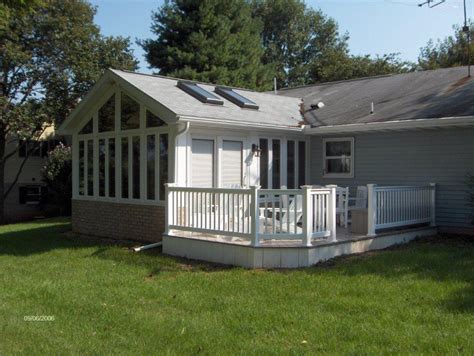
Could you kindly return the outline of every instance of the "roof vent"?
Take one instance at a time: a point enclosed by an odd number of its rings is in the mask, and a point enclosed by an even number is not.
[[[228,100],[241,107],[242,108],[246,108],[258,110],[259,106],[254,102],[253,101],[248,99],[234,91],[232,88],[218,86],[215,88],[215,92]]]
[[[196,84],[196,83],[185,81],[180,80],[177,84],[178,88],[184,91],[190,95],[204,103],[219,105],[223,105],[224,104],[223,100],[214,95]]]

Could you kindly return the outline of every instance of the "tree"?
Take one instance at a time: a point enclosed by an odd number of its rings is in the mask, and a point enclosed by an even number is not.
[[[60,209],[60,215],[69,215],[71,210],[72,182],[72,155],[71,148],[61,144],[50,152],[41,173],[43,178],[43,180],[48,188],[48,195],[47,202],[52,203]]]
[[[467,48],[467,34],[462,31],[462,27],[455,25],[453,27],[454,35],[446,37],[443,41],[438,39],[435,43],[432,39],[429,41],[426,46],[420,49],[420,54],[418,60],[419,67],[424,70],[443,68],[467,65],[468,61]],[[471,42],[470,49],[471,55],[470,62],[473,63],[472,57],[473,55],[474,46]],[[474,34],[473,24],[471,21],[469,27],[471,30],[470,37],[472,38]]]
[[[403,72],[412,69],[409,64],[400,60],[397,54],[390,54],[374,58],[367,56],[351,56],[348,49],[349,33],[340,34],[335,20],[326,16],[319,10],[310,9],[302,0],[253,0],[253,15],[262,21],[264,26],[262,37],[265,53],[263,59],[265,64],[273,64],[276,69],[276,76],[280,86],[290,86],[310,84],[328,81],[349,79],[383,74]]]
[[[0,5],[0,75],[2,79],[0,83],[0,224],[4,220],[4,200],[12,188],[5,189],[4,174],[6,161],[16,154],[19,147],[11,152],[6,152],[6,139],[13,136],[26,140],[37,142],[46,124],[54,123],[58,126],[78,101],[89,89],[107,67],[113,67],[121,69],[136,69],[137,63],[129,47],[130,43],[129,39],[118,37],[104,37],[93,22],[96,9],[84,0],[51,0],[45,1],[3,1]]]
[[[251,8],[248,2],[244,0],[172,0],[166,2],[161,8],[152,14],[152,32],[158,37],[139,42],[145,51],[147,60],[151,68],[159,69],[159,74],[189,79],[250,88],[255,89],[270,89],[272,84],[272,77],[268,67],[262,64],[263,51],[260,38],[261,24],[251,17]]]

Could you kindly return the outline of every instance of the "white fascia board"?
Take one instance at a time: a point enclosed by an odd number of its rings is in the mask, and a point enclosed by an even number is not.
[[[235,128],[253,130],[279,131],[296,132],[303,132],[303,128],[295,126],[296,127],[289,126],[266,124],[259,123],[239,122],[232,121],[219,119],[199,117],[187,116],[182,116],[178,115],[178,120],[184,122],[188,122],[192,123],[194,127],[202,126],[200,127],[229,128]]]
[[[345,133],[365,132],[376,131],[408,130],[430,128],[459,127],[474,126],[474,116],[466,116],[464,117],[452,117],[425,119],[403,120],[397,120],[384,122],[368,123],[361,123],[341,125],[337,125],[314,127],[313,128],[309,127],[305,128],[304,133],[310,135],[319,135]]]

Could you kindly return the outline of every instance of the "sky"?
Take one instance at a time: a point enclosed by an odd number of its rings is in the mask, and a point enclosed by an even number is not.
[[[352,54],[359,55],[382,55],[386,53],[399,53],[403,60],[416,61],[421,48],[431,39],[442,39],[453,33],[452,26],[456,24],[462,24],[464,20],[463,9],[463,0],[447,0],[438,6],[431,8],[424,6],[419,8],[418,4],[427,0],[306,0],[307,5],[320,10],[325,14],[338,22],[340,33],[348,32],[350,36],[349,47]],[[151,22],[151,13],[162,5],[163,0],[91,0],[92,5],[97,6],[97,14],[95,20],[104,35],[119,35],[131,38],[135,55],[140,61],[139,71],[147,73],[152,72],[143,56],[144,52],[134,40],[154,37],[150,30]],[[466,0],[468,18],[473,18],[473,0]]]

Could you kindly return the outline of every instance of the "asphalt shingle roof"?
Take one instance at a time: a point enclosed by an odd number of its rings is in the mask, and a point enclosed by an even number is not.
[[[149,96],[157,101],[179,116],[187,116],[210,119],[223,120],[251,125],[255,123],[286,127],[296,127],[302,120],[300,112],[300,98],[278,96],[273,94],[250,91],[242,89],[233,89],[239,94],[253,101],[259,106],[258,110],[241,108],[230,101],[220,96],[214,92],[215,85],[198,83],[201,87],[222,99],[225,105],[205,104],[177,87],[177,79],[117,70],[111,70],[116,74]]]
[[[306,121],[315,127],[319,126],[382,122],[397,120],[424,119],[448,117],[474,116],[474,78],[467,78],[467,67],[462,67],[450,68],[360,79],[285,89],[279,91],[279,95],[304,99],[305,115]],[[324,102],[324,108],[312,109],[311,106],[319,102]],[[374,114],[371,113],[371,102],[374,102]]]

